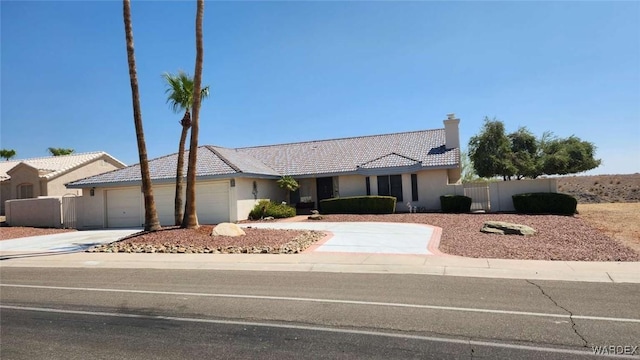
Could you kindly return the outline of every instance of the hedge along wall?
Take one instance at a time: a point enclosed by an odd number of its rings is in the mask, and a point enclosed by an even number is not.
[[[323,214],[391,214],[395,212],[396,198],[391,196],[355,196],[353,197],[345,197],[320,200],[320,206]]]
[[[515,211],[512,196],[517,194],[528,193],[535,193],[544,192],[557,193],[557,180],[554,178],[547,178],[543,179],[532,179],[489,182],[490,204],[490,212],[502,212]]]

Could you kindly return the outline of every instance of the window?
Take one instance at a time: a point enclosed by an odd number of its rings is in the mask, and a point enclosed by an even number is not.
[[[24,199],[33,198],[33,185],[31,184],[20,184],[22,185],[18,185],[17,191],[19,200],[20,199]]]
[[[419,201],[418,194],[417,175],[418,174],[411,174],[411,178],[412,194],[412,201]]]
[[[367,196],[371,195],[370,178],[368,177],[365,178],[366,184],[366,194]]]
[[[377,177],[378,185],[378,195],[385,196],[395,196],[398,202],[403,201],[402,190],[402,180],[401,175],[386,175]]]

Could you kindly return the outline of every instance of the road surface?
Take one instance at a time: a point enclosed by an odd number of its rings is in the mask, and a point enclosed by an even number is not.
[[[257,358],[274,359],[325,358],[516,359],[592,359],[592,346],[617,346],[612,349],[638,355],[640,342],[640,285],[491,279],[413,275],[133,269],[5,268],[1,268],[0,304],[1,358],[6,359],[58,359]]]

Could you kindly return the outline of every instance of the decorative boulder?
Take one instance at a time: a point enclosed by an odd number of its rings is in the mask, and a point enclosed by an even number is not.
[[[535,234],[535,230],[529,226],[511,223],[496,221],[488,221],[484,223],[483,228],[479,231],[486,233],[498,234],[503,235],[514,235],[530,236]]]
[[[231,223],[221,223],[214,227],[211,236],[241,236],[246,234],[237,224]]]
[[[312,220],[321,220],[323,219],[322,215],[318,214],[313,214],[307,217],[309,218],[307,219]]]

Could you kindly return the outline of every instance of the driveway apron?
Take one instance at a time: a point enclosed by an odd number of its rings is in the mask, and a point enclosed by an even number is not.
[[[127,236],[141,231],[141,229],[119,229],[117,230],[100,230],[71,232],[12,239],[0,241],[0,253],[2,257],[25,256],[41,254],[46,254],[65,253],[83,251],[95,245],[110,243]]]
[[[428,249],[429,243],[434,233],[434,228],[429,226],[417,224],[370,222],[297,222],[291,223],[276,222],[272,223],[249,223],[240,225],[244,227],[275,229],[311,230],[330,232],[333,236],[314,250],[314,252],[366,253],[389,254],[410,254],[433,255]]]

